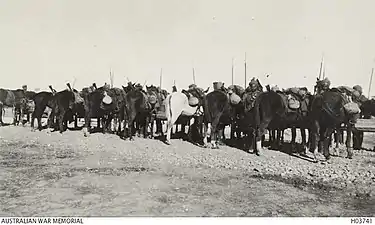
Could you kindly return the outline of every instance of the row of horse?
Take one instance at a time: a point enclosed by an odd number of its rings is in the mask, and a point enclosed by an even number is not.
[[[85,123],[83,128],[85,137],[91,132],[91,118],[96,118],[103,132],[111,131],[112,120],[115,126],[113,130],[122,137],[132,139],[136,132],[147,136],[164,135],[162,122],[166,120],[166,134],[165,143],[170,144],[172,126],[179,123],[189,126],[188,136],[191,141],[216,148],[221,139],[225,126],[231,125],[231,139],[245,138],[247,144],[253,147],[256,153],[260,155],[262,148],[262,139],[268,128],[270,132],[270,139],[274,145],[279,146],[282,139],[282,132],[288,128],[292,128],[292,144],[295,143],[295,129],[300,128],[302,136],[302,144],[307,154],[308,146],[313,153],[316,161],[320,143],[324,155],[328,159],[330,155],[328,149],[332,133],[344,124],[347,130],[347,142],[348,158],[352,157],[350,142],[353,125],[359,113],[348,113],[344,107],[348,102],[348,96],[340,90],[333,88],[317,95],[307,93],[303,96],[298,96],[294,93],[269,90],[259,93],[255,98],[237,85],[233,85],[226,88],[222,86],[210,92],[199,87],[195,87],[180,91],[175,90],[171,93],[151,85],[144,90],[142,86],[131,83],[121,88],[110,87],[106,84],[99,88],[94,84],[79,91],[73,89],[67,84],[68,89],[58,92],[50,86],[50,92],[29,93],[16,90],[13,98],[9,97],[11,91],[7,90],[0,92],[2,105],[14,106],[16,114],[20,114],[19,118],[23,118],[23,114],[31,114],[31,126],[34,127],[34,119],[38,120],[38,128],[42,130],[41,121],[42,115],[47,107],[51,109],[48,125],[62,132],[66,130],[68,122],[75,122],[76,128],[78,118],[85,118]],[[369,100],[361,105],[362,114],[374,115],[374,100]],[[293,108],[288,105],[288,101],[292,95],[299,101],[299,106]],[[306,139],[305,130],[309,130],[309,140]],[[154,133],[154,126],[156,122],[156,133]],[[15,118],[15,122],[20,120]]]

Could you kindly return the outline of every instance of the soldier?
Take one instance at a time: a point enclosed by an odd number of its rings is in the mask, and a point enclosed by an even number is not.
[[[355,85],[353,88],[355,91],[353,95],[353,102],[357,103],[360,108],[365,101],[369,100],[363,95],[362,94],[362,87],[359,85]],[[355,150],[359,150],[362,148],[363,138],[364,134],[363,131],[356,131],[354,132],[353,133],[353,149]],[[361,112],[360,118],[364,117],[363,116]]]
[[[22,88],[24,92],[27,92],[27,85],[23,85]]]
[[[320,95],[326,91],[330,89],[330,84],[331,84],[330,80],[326,77],[325,79],[321,80],[318,79],[316,83],[315,89],[316,87],[316,92],[319,96]]]
[[[251,81],[249,82],[249,86],[246,88],[245,93],[243,97],[244,107],[245,107],[245,111],[248,111],[252,109],[254,105],[256,99],[261,92],[262,94],[263,88],[260,83],[259,80],[254,77],[253,77]]]
[[[104,90],[109,90],[110,89],[110,85],[106,83],[104,85]]]
[[[188,86],[189,90],[191,90],[197,88],[197,85],[193,84],[192,84]]]

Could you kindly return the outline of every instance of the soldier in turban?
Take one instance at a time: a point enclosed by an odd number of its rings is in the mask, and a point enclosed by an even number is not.
[[[246,88],[245,93],[243,97],[244,107],[245,107],[245,111],[249,111],[250,109],[254,107],[255,100],[258,96],[258,95],[262,93],[263,89],[263,88],[260,83],[259,80],[254,77],[253,77],[251,81],[249,82],[249,86]]]
[[[317,80],[315,88],[316,88],[316,92],[317,94],[321,94],[330,89],[331,82],[330,81],[327,77],[322,80]]]

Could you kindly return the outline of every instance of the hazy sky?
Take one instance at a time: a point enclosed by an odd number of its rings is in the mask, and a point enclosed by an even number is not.
[[[262,83],[277,84],[281,87],[300,86],[312,87],[318,74],[321,56],[324,51],[326,64],[326,73],[333,85],[358,84],[362,85],[367,96],[370,73],[375,60],[375,1],[371,0],[228,0],[100,0],[0,0],[0,65],[1,87],[10,88],[18,88],[27,83],[30,89],[36,88],[47,89],[50,83],[58,90],[65,88],[65,82],[76,80],[75,87],[80,89],[95,82],[99,85],[109,82],[109,68],[115,71],[115,87],[126,83],[126,77],[133,81],[150,84],[159,84],[160,69],[163,68],[163,88],[170,90],[174,79],[179,88],[184,88],[192,83],[192,67],[195,67],[197,85],[204,87],[211,86],[213,81],[221,81],[231,84],[231,59],[235,57],[235,83],[244,85],[244,56],[247,51],[247,80],[254,76],[259,77]],[[373,87],[372,95],[375,95],[375,78]],[[268,78],[264,77],[266,73],[272,74]]]

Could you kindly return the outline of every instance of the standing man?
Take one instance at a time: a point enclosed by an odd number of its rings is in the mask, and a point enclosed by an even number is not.
[[[353,95],[353,102],[357,103],[360,108],[364,102],[368,100],[363,94],[362,96],[362,87],[359,85],[355,85],[353,88],[355,91]],[[363,139],[364,135],[363,131],[353,131],[353,149],[356,150],[360,150],[362,147]],[[361,111],[360,118],[363,118],[363,115]]]
[[[254,77],[253,77],[251,81],[249,82],[249,86],[246,88],[245,93],[243,96],[243,100],[245,109],[246,112],[250,111],[254,106],[255,100],[258,96],[259,94],[263,92],[263,88],[259,81],[259,80]]]

